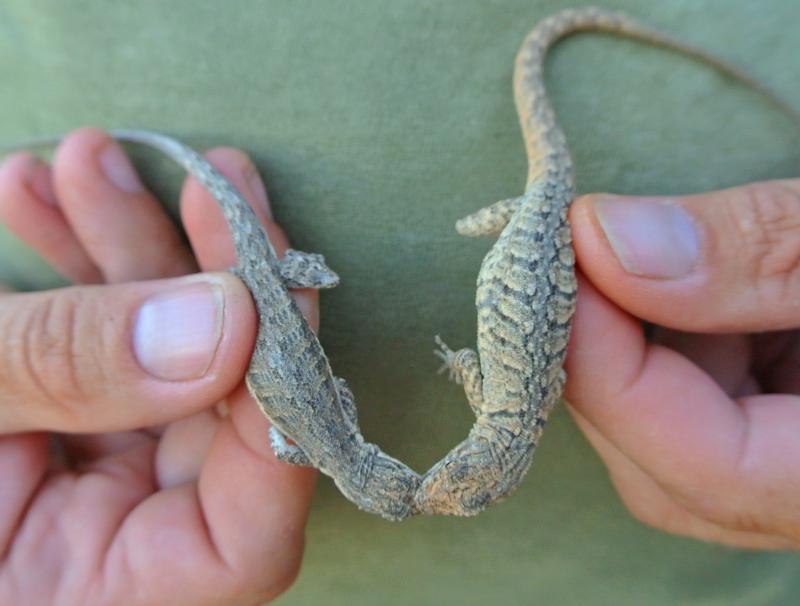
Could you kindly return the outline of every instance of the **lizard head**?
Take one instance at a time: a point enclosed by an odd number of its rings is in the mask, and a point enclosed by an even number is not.
[[[399,521],[418,513],[414,501],[414,496],[420,482],[420,476],[401,462],[383,453],[374,444],[365,444],[362,461],[354,467],[360,472],[345,481],[337,479],[336,484],[345,495],[363,510],[376,514],[393,521]]]

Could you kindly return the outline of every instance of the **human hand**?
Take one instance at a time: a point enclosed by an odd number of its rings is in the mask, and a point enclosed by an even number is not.
[[[575,249],[580,270],[578,304],[567,362],[568,380],[566,395],[575,419],[605,463],[622,500],[639,520],[670,532],[742,547],[797,549],[800,545],[800,372],[800,303],[800,180],[787,180],[755,184],[710,194],[667,199],[591,195],[576,200],[571,210]],[[639,318],[657,325],[650,341]]]
[[[286,590],[298,571],[314,472],[277,462],[270,449],[266,421],[242,384],[258,322],[249,293],[241,282],[225,272],[178,277],[198,271],[217,272],[234,264],[234,253],[223,218],[211,197],[191,178],[183,186],[180,211],[192,250],[183,242],[159,204],[143,187],[119,146],[98,130],[84,129],[70,134],[58,149],[52,169],[28,154],[16,154],[0,165],[0,217],[8,228],[79,286],[40,293],[0,294],[0,601],[5,604],[258,604]],[[287,247],[287,237],[271,219],[265,189],[251,162],[241,151],[221,147],[208,153],[209,159],[236,185],[259,215],[279,253]],[[295,298],[314,327],[317,323],[316,294],[299,290]],[[224,399],[229,413],[223,416],[215,405]]]

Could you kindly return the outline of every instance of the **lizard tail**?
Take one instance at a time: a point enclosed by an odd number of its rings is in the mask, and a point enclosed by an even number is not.
[[[554,113],[544,90],[543,65],[548,49],[561,39],[576,33],[590,31],[605,32],[637,40],[669,49],[696,59],[761,94],[793,122],[800,127],[800,112],[789,105],[768,87],[734,65],[698,47],[678,40],[640,23],[624,14],[595,7],[586,7],[577,9],[567,9],[541,21],[528,35],[518,51],[514,76],[515,100],[526,142],[529,165],[528,185],[555,171],[559,177],[567,178],[572,182],[572,167],[563,133],[555,127]]]

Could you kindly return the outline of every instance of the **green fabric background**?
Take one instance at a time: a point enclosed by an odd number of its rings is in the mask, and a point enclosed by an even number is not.
[[[194,146],[237,145],[251,152],[267,181],[277,216],[298,247],[324,253],[343,277],[343,286],[322,296],[322,339],[337,374],[347,377],[355,391],[366,436],[422,471],[464,436],[472,421],[462,391],[436,374],[432,336],[439,333],[455,348],[475,343],[474,279],[489,241],[459,238],[452,229],[455,219],[492,201],[521,192],[526,166],[510,90],[512,60],[519,42],[538,19],[568,4],[559,0],[426,0],[240,1],[183,0],[107,4],[104,0],[1,0],[0,15],[0,141],[13,141],[84,125],[146,127],[179,136]],[[726,605],[795,604],[800,600],[800,560],[796,555],[748,553],[667,536],[639,525],[622,508],[598,460],[561,408],[556,412],[528,477],[513,498],[474,519],[415,519],[396,525],[357,511],[324,480],[320,484],[308,533],[306,562],[297,585],[278,602],[283,605],[508,604]],[[662,194],[709,190],[753,180],[796,175],[800,156],[797,132],[762,99],[686,58],[631,42],[588,34],[557,47],[548,66],[548,85],[576,157],[580,190]],[[797,0],[681,0],[645,2],[606,2],[743,65],[799,107],[800,85],[796,31],[800,10]],[[0,278],[25,289],[57,284],[56,277],[10,236],[0,236]],[[150,184],[172,202],[181,173],[158,157],[135,152]]]

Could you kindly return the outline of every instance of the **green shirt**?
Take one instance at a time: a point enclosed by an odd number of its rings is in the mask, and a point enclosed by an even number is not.
[[[525,160],[511,93],[511,67],[517,46],[537,20],[568,4],[560,0],[328,0],[127,2],[3,0],[0,9],[0,143],[66,131],[81,125],[143,127],[175,135],[196,147],[236,144],[251,153],[266,179],[277,217],[299,248],[323,253],[344,279],[339,289],[322,295],[322,339],[337,375],[345,376],[355,391],[365,436],[421,471],[465,436],[472,419],[462,390],[436,374],[433,335],[440,334],[453,347],[474,346],[476,313],[473,304],[476,273],[490,241],[461,238],[453,230],[454,220],[495,200],[520,194],[525,179]],[[636,523],[620,503],[600,462],[562,409],[554,414],[524,485],[508,500],[473,519],[413,519],[397,525],[360,512],[322,480],[309,524],[306,562],[297,585],[279,602],[287,605],[480,604],[637,605],[786,605],[800,600],[800,559],[792,554],[746,552],[665,535]],[[576,158],[579,190],[655,194],[692,192],[796,174],[800,151],[783,118],[763,99],[689,59],[629,41],[586,35],[557,47],[548,64],[548,86]],[[796,38],[800,7],[796,0],[751,1],[675,0],[666,4],[617,0],[605,2],[740,64],[789,99],[800,99]],[[4,232],[0,237],[0,278],[24,289],[56,285],[54,274]],[[134,154],[149,183],[173,208],[181,172],[154,154],[138,150]]]

